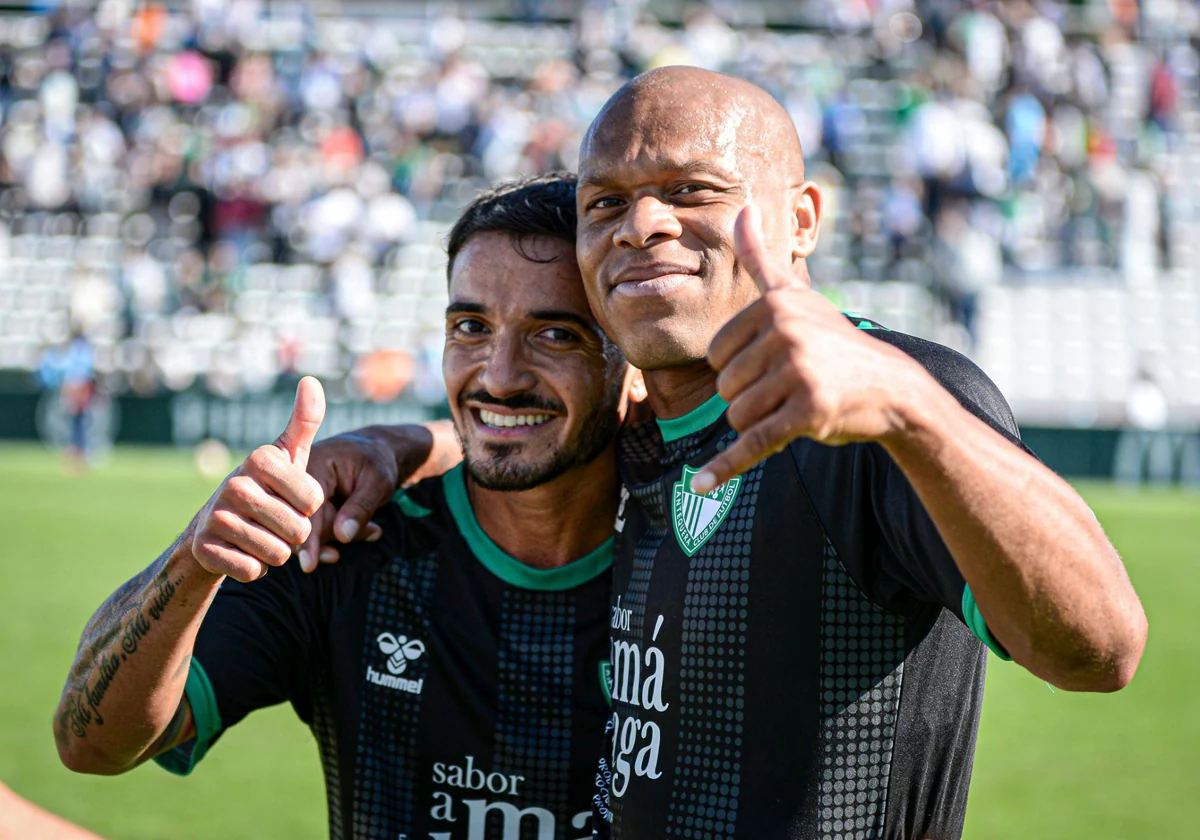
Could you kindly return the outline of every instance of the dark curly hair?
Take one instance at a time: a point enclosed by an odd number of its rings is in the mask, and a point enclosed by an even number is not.
[[[496,232],[511,234],[514,238],[514,246],[521,256],[534,262],[548,262],[531,256],[524,248],[524,239],[533,236],[546,236],[573,244],[575,240],[577,219],[575,199],[576,174],[568,172],[554,172],[503,183],[481,194],[466,208],[450,230],[447,243],[447,274],[449,278],[455,259],[471,237],[481,233]]]

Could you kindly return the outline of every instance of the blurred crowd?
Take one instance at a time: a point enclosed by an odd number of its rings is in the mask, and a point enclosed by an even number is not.
[[[696,64],[750,78],[774,93],[795,117],[812,177],[826,189],[828,207],[813,277],[834,296],[841,283],[897,281],[921,288],[970,345],[983,290],[1040,273],[1102,272],[1152,284],[1159,275],[1199,272],[1200,112],[1197,108],[1200,12],[1191,0],[1080,3],[923,0],[806,1],[802,21],[770,27],[772,3],[696,3],[677,19],[659,16],[655,2],[603,0],[566,4],[578,14],[560,20],[549,3],[513,2],[513,17],[481,19],[463,2],[453,14],[399,5],[383,18],[378,5],[280,9],[254,0],[195,0],[188,6],[103,0],[36,13],[0,15],[0,368],[36,369],[43,350],[80,332],[94,345],[96,373],[108,391],[204,388],[226,394],[265,390],[290,373],[345,374],[349,392],[385,401],[407,388],[425,401],[439,400],[441,307],[444,301],[443,231],[463,203],[492,180],[575,165],[580,133],[616,86],[643,69],[673,63]]]

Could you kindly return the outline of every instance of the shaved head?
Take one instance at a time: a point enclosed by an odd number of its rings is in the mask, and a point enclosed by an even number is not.
[[[801,145],[793,120],[781,104],[764,89],[746,80],[699,68],[671,66],[645,72],[624,85],[607,102],[584,135],[580,158],[590,157],[594,151],[602,156],[615,147],[653,143],[667,136],[682,135],[689,147],[718,149],[734,156],[746,176],[760,172],[781,173],[789,180],[804,182],[804,166]]]
[[[720,327],[759,296],[753,280],[738,264],[733,249],[735,219],[747,204],[754,203],[762,213],[764,243],[792,265],[795,276],[807,281],[806,258],[816,243],[820,206],[819,189],[804,179],[803,155],[796,128],[788,112],[767,91],[747,81],[694,67],[665,67],[637,76],[613,95],[590,126],[582,142],[579,168],[577,253],[591,305],[601,325],[636,367],[649,371],[690,368],[703,373],[709,343]],[[655,377],[646,377],[653,400]]]

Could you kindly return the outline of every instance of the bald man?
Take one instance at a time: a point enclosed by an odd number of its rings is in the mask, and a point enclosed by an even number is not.
[[[601,325],[643,375],[657,425],[628,431],[619,457],[628,503],[619,517],[613,612],[613,747],[602,768],[610,796],[598,802],[615,838],[941,838],[961,836],[989,647],[1065,689],[1106,691],[1125,686],[1136,669],[1147,633],[1144,614],[1116,553],[1082,498],[1025,450],[1004,397],[976,366],[952,350],[838,312],[812,290],[805,260],[817,246],[822,204],[819,188],[804,178],[802,151],[790,117],[766,92],[748,82],[688,67],[642,74],[613,96],[584,137],[579,174],[577,252],[590,303]]]
[[[987,647],[1064,689],[1118,690],[1132,678],[1145,643],[1146,618],[1116,553],[1082,498],[1025,450],[1004,397],[976,366],[952,350],[838,312],[812,290],[805,261],[818,244],[821,191],[804,177],[802,151],[788,114],[764,91],[745,81],[691,68],[668,68],[641,75],[614,95],[584,137],[579,175],[577,255],[590,303],[600,325],[643,374],[656,421],[626,430],[619,451],[624,488],[617,518],[612,612],[611,749],[601,766],[597,811],[618,838],[949,838],[961,836],[982,697]]]

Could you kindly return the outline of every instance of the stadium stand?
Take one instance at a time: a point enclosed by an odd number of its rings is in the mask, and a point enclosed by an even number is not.
[[[91,340],[105,391],[145,393],[200,387],[224,396],[269,392],[282,375],[310,373],[344,382],[350,395],[395,393],[363,377],[381,369],[377,353],[398,353],[409,394],[429,404],[439,402],[445,223],[479,189],[493,180],[574,165],[580,133],[612,90],[635,72],[668,63],[694,63],[751,78],[775,93],[796,118],[813,178],[824,186],[829,206],[813,277],[843,307],[968,350],[1007,392],[1022,420],[1050,424],[1120,426],[1132,382],[1148,375],[1167,393],[1173,423],[1200,422],[1200,9],[1186,0],[1012,3],[885,0],[684,4],[625,0],[577,3],[520,0],[458,4],[462,17],[421,2],[286,4],[215,0],[157,5],[108,1],[0,11],[0,370],[35,372],[44,351],[81,329]]]

